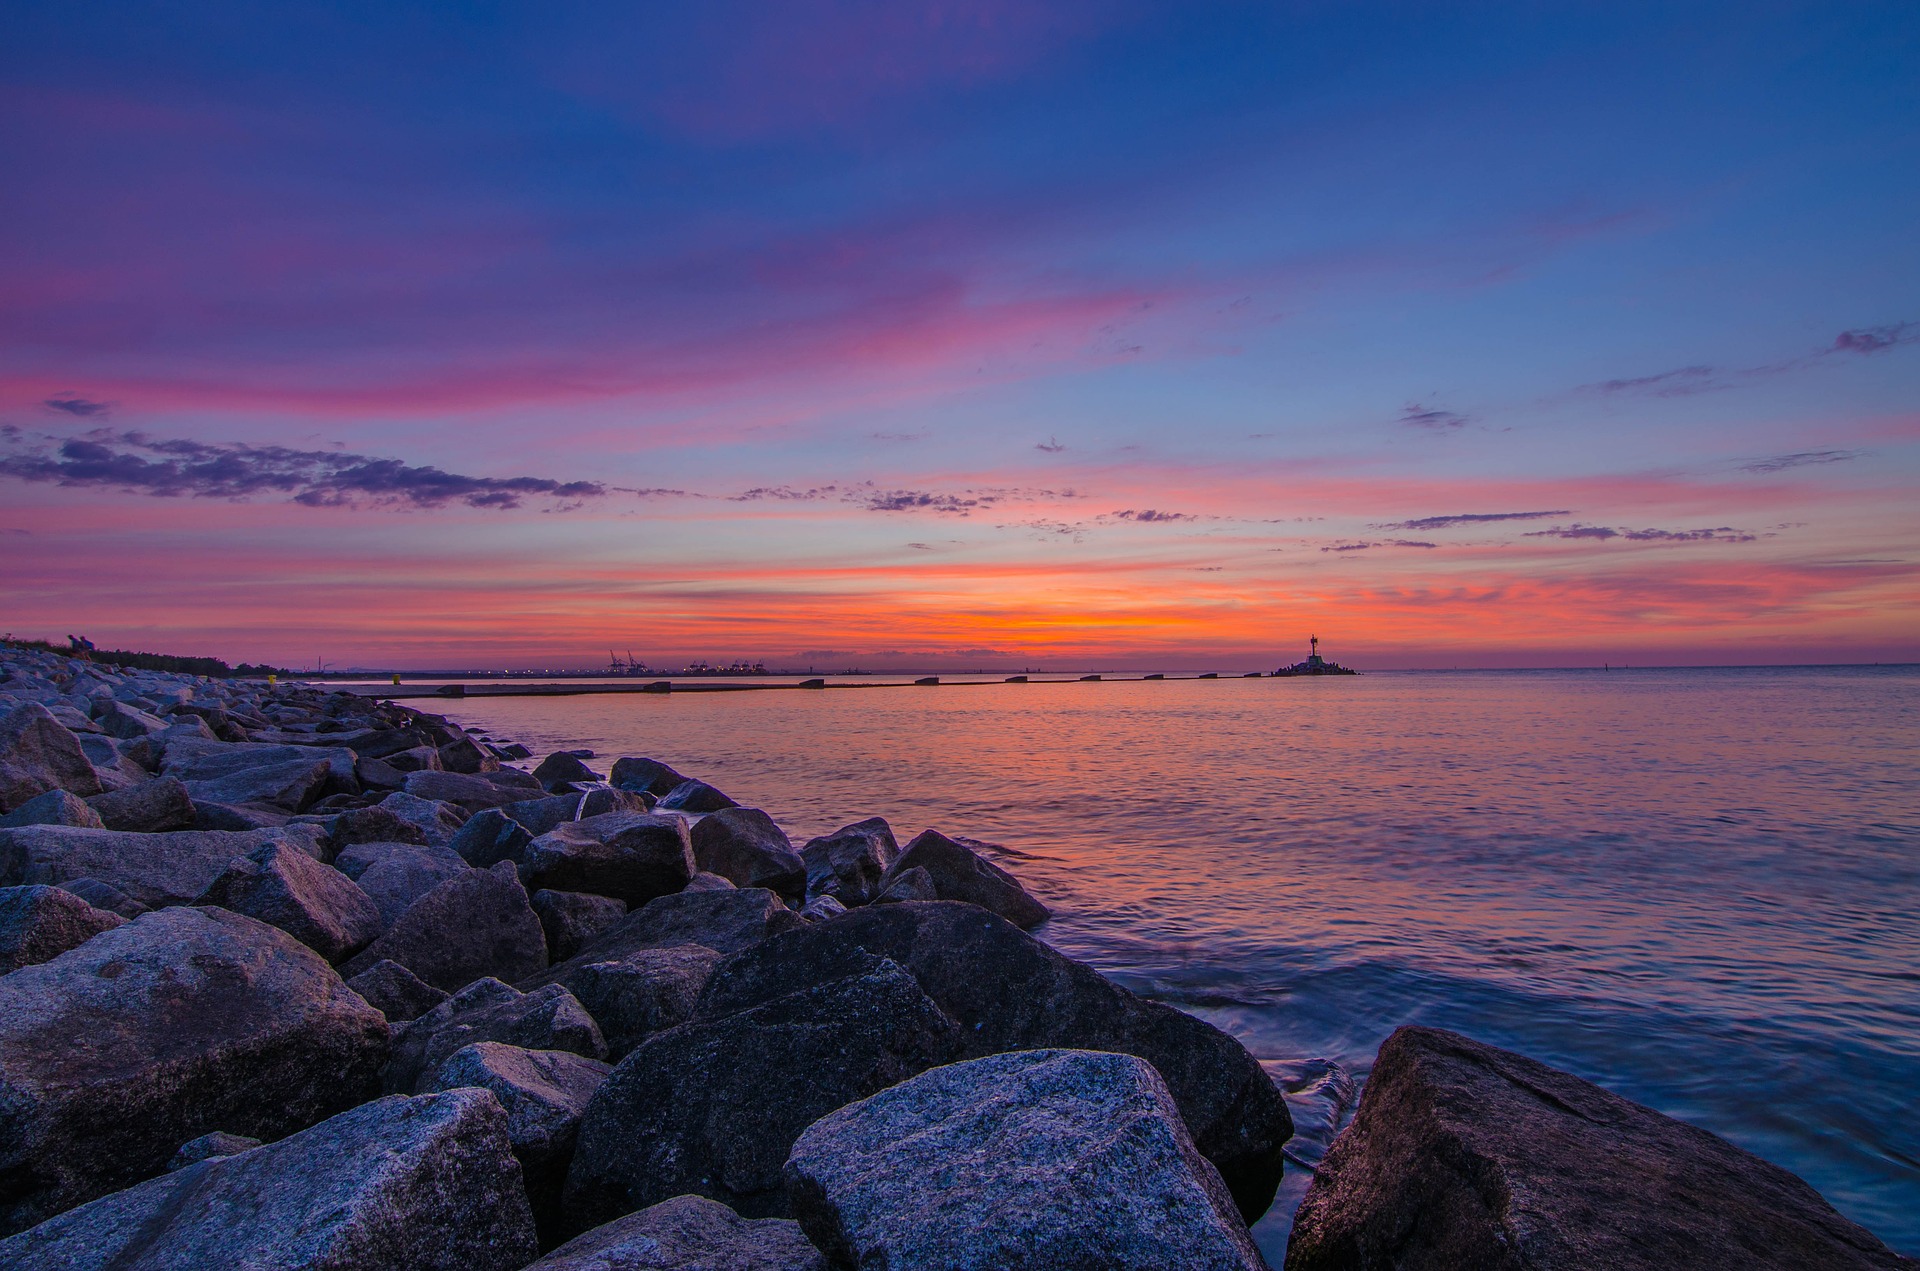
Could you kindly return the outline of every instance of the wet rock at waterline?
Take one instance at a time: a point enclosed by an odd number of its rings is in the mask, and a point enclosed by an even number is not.
[[[1841,1216],[1802,1180],[1716,1137],[1530,1059],[1437,1028],[1399,1028],[1380,1049],[1353,1122],[1328,1151],[1295,1218],[1287,1271],[1433,1271],[1467,1266],[1519,1270],[1540,1267],[1644,1271],[1786,1268],[1914,1268],[1867,1232]]]

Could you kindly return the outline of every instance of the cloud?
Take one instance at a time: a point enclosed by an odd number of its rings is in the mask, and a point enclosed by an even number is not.
[[[1717,390],[1728,386],[1714,381],[1715,368],[1705,365],[1691,365],[1647,376],[1611,379],[1586,387],[1604,393],[1651,391],[1654,395],[1666,397],[1681,396]]]
[[[1392,547],[1426,549],[1438,548],[1438,544],[1426,541],[1395,539],[1380,541],[1363,541],[1343,543],[1320,547],[1321,552],[1348,552],[1366,550],[1382,547]]]
[[[1403,425],[1439,432],[1459,429],[1469,422],[1469,416],[1436,407],[1430,407],[1418,402],[1412,402],[1405,406],[1397,422]]]
[[[1528,532],[1524,537],[1548,537],[1572,540],[1619,540],[1639,542],[1718,542],[1743,543],[1756,541],[1759,535],[1729,527],[1704,528],[1687,530],[1644,529],[1636,530],[1577,524],[1566,526],[1555,526],[1545,530]]]
[[[1903,322],[1879,326],[1847,330],[1839,333],[1828,353],[1848,352],[1869,355],[1897,346],[1920,341],[1920,323]]]
[[[355,453],[306,451],[277,446],[203,443],[184,439],[155,439],[139,432],[114,433],[101,428],[76,439],[43,438],[23,445],[17,429],[6,437],[16,448],[0,454],[0,476],[70,487],[110,488],[157,497],[192,497],[240,500],[263,495],[279,496],[310,507],[393,506],[431,509],[458,502],[476,508],[513,509],[529,497],[568,501],[603,497],[609,488],[592,481],[561,482],[537,477],[473,477]],[[59,441],[50,453],[44,446]]]
[[[730,501],[739,502],[765,500],[792,501],[816,501],[837,493],[838,487],[831,485],[802,490],[783,485],[770,487],[756,487],[730,497]]]
[[[1050,436],[1048,441],[1036,444],[1034,449],[1048,453],[1062,453],[1069,447],[1057,441],[1057,437]]]
[[[891,512],[926,511],[964,516],[969,515],[972,510],[994,501],[993,495],[970,498],[949,494],[941,494],[919,491],[874,491],[849,494],[847,500],[873,511]]]
[[[869,439],[877,441],[896,442],[912,442],[924,440],[928,435],[925,431],[910,433],[876,432],[868,434]]]
[[[1828,449],[1779,455],[1756,459],[1740,466],[1739,471],[1760,474],[1772,473],[1797,467],[1845,462],[1859,457],[1863,452],[1856,450]]]
[[[923,542],[910,542],[905,545],[911,549],[925,551],[930,551],[934,550],[933,545]]]
[[[1188,513],[1168,512],[1151,509],[1139,510],[1128,509],[1113,512],[1109,514],[1112,519],[1142,523],[1158,523],[1188,521],[1193,521],[1200,518]]]
[[[48,409],[83,418],[102,416],[109,412],[111,404],[89,400],[72,394],[60,394],[45,400],[42,404]]]
[[[1464,525],[1520,520],[1540,519],[1548,517],[1570,515],[1568,510],[1546,510],[1541,511],[1489,513],[1485,514],[1455,514],[1426,517],[1402,522],[1375,525],[1376,529],[1424,532]]]

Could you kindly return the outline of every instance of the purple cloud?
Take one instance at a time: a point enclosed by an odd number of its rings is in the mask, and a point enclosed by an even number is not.
[[[1048,453],[1060,453],[1065,451],[1068,447],[1058,442],[1057,437],[1050,436],[1047,442],[1037,443],[1034,448],[1040,451]]]
[[[1726,386],[1713,381],[1715,368],[1705,365],[1691,365],[1652,375],[1629,378],[1610,379],[1588,387],[1604,393],[1650,391],[1659,396],[1667,397],[1688,395],[1717,390]]]
[[[1669,530],[1653,528],[1636,530],[1577,524],[1566,526],[1556,526],[1545,530],[1527,532],[1524,537],[1548,537],[1571,540],[1619,540],[1641,542],[1718,542],[1743,543],[1757,541],[1758,535],[1728,527],[1703,528],[1688,530]]]
[[[46,399],[42,404],[48,409],[82,418],[106,415],[111,408],[109,403],[93,401],[71,394],[63,394]]]
[[[1902,322],[1874,327],[1846,330],[1838,335],[1828,352],[1849,352],[1870,355],[1897,346],[1920,341],[1920,323]]]
[[[1405,406],[1397,422],[1403,425],[1439,432],[1459,429],[1469,422],[1469,416],[1436,407],[1430,407],[1418,402],[1412,402]]]
[[[876,492],[847,495],[847,499],[873,511],[891,512],[926,511],[965,516],[974,509],[994,501],[992,496],[965,498],[956,495],[914,491]]]
[[[1144,523],[1159,523],[1198,520],[1193,514],[1173,512],[1165,512],[1151,509],[1141,510],[1126,509],[1108,514],[1114,519]]]
[[[1519,520],[1540,519],[1548,517],[1570,515],[1569,510],[1546,510],[1525,512],[1509,512],[1485,514],[1456,514],[1427,517],[1403,522],[1375,525],[1376,529],[1424,532],[1464,525]]]
[[[1755,460],[1740,466],[1739,471],[1760,474],[1766,474],[1803,466],[1818,465],[1849,461],[1859,457],[1863,452],[1857,450],[1830,449],[1771,456]]]
[[[603,497],[609,488],[591,481],[562,482],[536,477],[473,477],[354,453],[304,451],[283,447],[209,444],[183,439],[154,439],[138,432],[111,433],[100,429],[81,438],[65,439],[51,453],[30,444],[21,447],[17,430],[7,437],[17,448],[0,456],[0,476],[70,487],[110,488],[157,497],[191,497],[242,500],[259,495],[278,495],[311,507],[396,506],[431,509],[457,502],[476,508],[513,509],[529,497],[569,500]]]
[[[1438,544],[1426,541],[1394,539],[1381,541],[1363,541],[1344,543],[1320,547],[1321,552],[1348,552],[1366,550],[1382,547],[1392,547],[1426,549],[1438,548]]]

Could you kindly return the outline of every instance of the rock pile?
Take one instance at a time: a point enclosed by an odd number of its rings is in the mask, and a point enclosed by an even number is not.
[[[0,1268],[524,1268],[1262,1268],[1246,1227],[1272,1203],[1292,1125],[1282,1094],[1244,1046],[1206,1022],[1129,992],[1028,934],[1049,912],[976,841],[927,830],[902,847],[886,821],[870,817],[796,847],[773,818],[654,758],[621,757],[602,778],[589,751],[533,756],[433,715],[341,692],[124,671],[12,647],[0,649]],[[1354,1125],[1328,1155],[1303,1212],[1298,1267],[1508,1265],[1629,1266],[1607,1232],[1672,1219],[1672,1237],[1647,1245],[1706,1266],[1699,1249],[1732,1240],[1747,1265],[1893,1266],[1898,1261],[1794,1180],[1712,1139],[1526,1061],[1439,1034],[1392,1041]],[[1719,1227],[1634,1201],[1626,1182],[1688,1169],[1691,1205],[1723,1215]],[[1583,1149],[1613,1162],[1590,1184],[1573,1183]],[[1475,1124],[1476,1105],[1512,1122]]]

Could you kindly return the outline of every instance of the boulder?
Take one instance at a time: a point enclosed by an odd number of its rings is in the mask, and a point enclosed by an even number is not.
[[[271,842],[232,862],[224,873],[209,886],[196,903],[218,906],[278,927],[331,962],[339,962],[372,941],[385,926],[375,902],[349,877],[282,842]]]
[[[391,927],[415,903],[442,883],[469,872],[471,867],[457,857],[431,849],[386,845],[393,849],[363,869],[355,881],[373,903],[379,915],[381,931]]]
[[[54,789],[33,797],[0,818],[0,827],[8,828],[35,825],[76,826],[86,828],[106,828],[102,819],[87,801],[65,790]]]
[[[429,868],[447,868],[457,870],[467,863],[448,847],[438,847],[403,841],[393,842],[357,842],[344,848],[334,858],[333,867],[358,882],[374,866],[390,861],[401,861]]]
[[[447,772],[461,774],[478,774],[499,768],[498,761],[470,738],[463,735],[439,747],[438,754],[440,765]]]
[[[389,769],[402,774],[403,782],[406,775],[418,772],[438,772],[444,770],[438,749],[428,744],[410,749],[392,753],[377,761]]]
[[[148,781],[152,775],[150,770],[129,756],[127,751],[135,748],[100,734],[77,734],[76,738],[85,757],[93,767],[103,792],[109,792]],[[140,749],[151,750],[150,743],[139,743]]]
[[[1168,1090],[1151,1065],[1133,1056],[1073,1050],[1036,1050],[992,1056],[933,1069],[822,1117],[801,1133],[783,1170],[795,1217],[815,1245],[842,1266],[978,1268],[982,1271],[1055,1271],[1064,1267],[1125,1271],[1267,1271],[1216,1169],[1195,1149]]]
[[[166,1168],[169,1173],[206,1160],[232,1156],[262,1145],[261,1140],[252,1137],[232,1134],[222,1131],[215,1131],[190,1140],[181,1146],[168,1161]]]
[[[1841,1215],[1803,1181],[1707,1132],[1682,1123],[1535,1061],[1437,1028],[1405,1027],[1393,1032],[1378,1053],[1354,1120],[1328,1150],[1297,1213],[1286,1262],[1289,1271],[1360,1268],[1606,1268],[1610,1271],[1914,1267]]]
[[[822,895],[809,900],[799,911],[802,918],[810,922],[824,921],[848,912],[848,908],[832,895]]]
[[[623,1059],[589,1105],[566,1188],[565,1211],[571,1230],[584,1229],[688,1191],[717,1199],[750,1216],[783,1215],[787,1207],[780,1170],[799,1132],[826,1113],[955,1057],[961,1045],[958,1028],[900,967],[887,963],[869,972],[820,985],[719,1020],[688,1023],[656,1035]]]
[[[663,797],[689,779],[668,765],[648,758],[625,757],[615,762],[610,774],[609,783],[616,788],[647,793],[656,797]]]
[[[589,1100],[608,1077],[608,1064],[565,1051],[533,1049],[490,1041],[471,1044],[453,1053],[422,1081],[422,1092],[470,1087],[489,1090],[506,1111],[508,1140],[520,1164],[537,1226],[546,1243],[558,1238],[561,1195],[581,1121]]]
[[[661,811],[679,811],[696,814],[712,813],[728,807],[736,806],[733,800],[711,785],[695,780],[688,780],[675,787],[659,799],[656,808]]]
[[[76,895],[59,888],[35,885],[0,889],[0,975],[26,966],[45,962],[80,945],[100,933],[120,925],[126,920],[117,914],[97,909]]]
[[[781,1219],[743,1219],[725,1206],[697,1195],[683,1195],[660,1203],[584,1233],[528,1267],[525,1271],[827,1271],[827,1263],[794,1222]]]
[[[470,869],[443,883],[419,899],[380,937],[345,966],[344,973],[353,976],[382,960],[395,960],[435,987],[452,992],[486,975],[514,982],[539,974],[547,962],[543,931],[511,864],[503,862],[487,870]]]
[[[628,911],[625,903],[615,898],[576,892],[541,889],[531,895],[530,904],[545,932],[549,958],[558,961],[570,958],[595,936],[623,919]]]
[[[733,954],[773,935],[805,925],[801,918],[783,905],[777,896],[765,889],[728,889],[719,891],[685,892],[659,898],[629,913],[622,921],[598,935],[573,957],[536,976],[521,986],[562,981],[578,966],[621,959],[635,950],[697,944],[724,954]]]
[[[73,1206],[140,1181],[161,1169],[181,1142],[214,1129],[276,1139],[367,1098],[373,1091],[388,1048],[388,1025],[318,955],[272,926],[220,909],[173,908],[141,916],[51,960],[0,978],[0,1197],[0,1231],[17,1232]]]
[[[0,1266],[75,1271],[206,1271],[210,1268],[447,1271],[516,1271],[537,1253],[533,1223],[507,1133],[507,1117],[495,1098],[483,1090],[462,1089],[413,1098],[389,1097],[354,1108],[300,1133],[242,1153],[201,1161],[67,1213],[0,1244]]]
[[[95,796],[87,800],[107,829],[148,833],[160,833],[194,828],[196,813],[190,794],[182,782],[172,777],[161,777]]]
[[[561,981],[596,1021],[607,1044],[609,1058],[617,1062],[650,1037],[689,1020],[705,986],[723,955],[699,945],[681,945],[637,950],[615,960],[572,965]]]
[[[865,904],[877,897],[879,880],[898,855],[898,844],[887,821],[877,817],[850,824],[828,835],[810,840],[800,851],[807,870],[807,896],[831,896],[849,908]]]
[[[92,878],[82,878],[64,882],[58,885],[60,889],[75,895],[93,907],[130,919],[150,911],[149,907],[136,900],[108,884]]]
[[[806,896],[807,870],[803,859],[792,847],[790,840],[766,812],[756,809],[731,806],[702,817],[690,832],[697,869],[726,877],[738,887],[766,887],[798,904]]]
[[[682,892],[717,891],[735,890],[735,883],[719,875],[703,871],[697,871],[689,880]]]
[[[103,786],[74,733],[59,723],[45,707],[36,702],[25,702],[0,715],[0,812],[8,811],[49,790],[62,789],[83,797],[100,793]]]
[[[709,981],[694,1019],[710,1019],[891,960],[911,972],[928,995],[963,1027],[965,1059],[1014,1050],[1065,1048],[1130,1053],[1151,1063],[1165,1080],[1200,1151],[1215,1164],[1250,1222],[1272,1203],[1292,1126],[1283,1096],[1241,1043],[1209,1024],[1161,1003],[1144,1000],[979,907],[944,901],[863,907],[827,922],[800,925],[727,959]]]
[[[932,876],[925,868],[916,867],[890,873],[880,893],[874,900],[874,904],[904,903],[937,900],[941,898]]]
[[[418,1092],[420,1082],[456,1051],[480,1041],[495,1041],[531,1049],[565,1051],[604,1061],[607,1048],[597,1025],[567,990],[552,984],[525,994],[491,978],[476,981],[397,1030],[384,1080],[388,1092]]]
[[[525,792],[491,782],[480,776],[447,772],[421,771],[408,774],[404,788],[405,792],[419,798],[453,804],[471,812],[513,803],[525,799]]]
[[[371,843],[406,843],[425,846],[429,839],[419,825],[401,816],[396,809],[378,804],[344,811],[334,816],[327,824],[328,836],[336,852],[354,844]]]
[[[315,838],[304,826],[243,831],[190,831],[150,834],[75,827],[39,826],[0,830],[0,886],[39,883],[59,885],[86,877],[102,881],[151,907],[189,903],[202,894],[225,870],[235,857],[243,857],[268,843],[284,841],[304,850]]]
[[[291,815],[283,810],[267,808],[263,805],[244,805],[220,803],[204,798],[194,802],[195,814],[193,829],[241,832],[283,826],[289,823]]]
[[[328,793],[358,791],[354,752],[347,748],[246,743],[236,744],[180,738],[167,741],[164,774],[182,780],[194,800],[233,805],[264,805],[296,813]]]
[[[582,792],[544,796],[506,805],[502,810],[534,835],[547,833],[567,822],[582,820],[612,812],[645,812],[649,810],[644,796],[624,790],[597,788]]]
[[[1025,929],[1046,921],[1050,914],[1044,905],[1030,897],[1014,877],[966,845],[930,829],[913,839],[880,879],[879,890],[884,893],[906,870],[924,869],[930,877],[939,899],[964,901],[982,907]]]
[[[581,758],[566,752],[558,752],[548,756],[534,770],[532,775],[544,789],[557,793],[568,790],[573,782],[595,783],[600,780],[599,774],[592,771]]]
[[[222,777],[183,782],[192,798],[198,802],[238,805],[267,805],[290,813],[301,811],[326,793],[331,768],[324,759],[302,756],[244,768]]]
[[[584,892],[617,898],[634,906],[680,891],[695,871],[689,832],[684,818],[632,812],[615,812],[563,825],[532,840],[519,851],[519,875],[529,890],[540,888]]]
[[[130,740],[165,732],[169,726],[169,721],[124,702],[108,700],[101,711],[94,716],[93,722],[106,734],[113,737]]]
[[[432,748],[432,742],[424,730],[412,727],[377,729],[357,737],[349,744],[360,758],[377,760],[422,746]]]
[[[382,760],[362,757],[355,765],[356,778],[364,790],[398,791],[404,788],[407,773]]]
[[[449,846],[471,865],[485,868],[501,861],[510,861],[517,866],[523,849],[534,837],[527,827],[513,817],[512,810],[525,804],[514,804],[504,808],[483,810],[474,814],[453,838]]]
[[[347,986],[381,1012],[392,1023],[410,1021],[448,1000],[450,995],[425,983],[403,966],[390,960],[383,960],[347,981]]]
[[[417,828],[425,842],[432,846],[448,846],[471,814],[456,804],[426,799],[401,791],[396,791],[385,796],[377,805]]]

